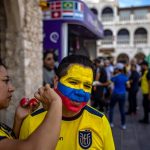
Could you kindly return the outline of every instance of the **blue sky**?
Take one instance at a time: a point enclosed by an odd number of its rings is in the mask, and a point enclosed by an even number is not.
[[[135,6],[144,6],[149,5],[150,7],[150,0],[119,0],[119,5],[122,7]]]

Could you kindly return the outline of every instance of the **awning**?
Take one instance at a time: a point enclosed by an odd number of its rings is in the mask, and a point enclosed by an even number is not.
[[[41,6],[42,4],[43,11],[44,21],[56,21],[56,20],[63,23],[64,22],[68,22],[68,24],[72,24],[73,25],[72,29],[73,31],[73,28],[78,29],[79,29],[77,26],[79,25],[81,29],[81,33],[85,34],[85,31],[87,35],[88,38],[88,34],[91,34],[93,38],[98,39],[102,38],[103,36],[103,27],[101,23],[93,13],[86,5],[84,2],[77,0],[68,0],[70,1],[64,0],[47,0],[49,1],[45,1],[45,4],[42,0]],[[88,30],[90,31],[86,31],[87,30]],[[90,35],[89,37],[91,37]]]

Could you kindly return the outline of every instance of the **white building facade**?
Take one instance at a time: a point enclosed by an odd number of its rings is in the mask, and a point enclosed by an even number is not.
[[[97,44],[97,56],[102,57],[113,57],[117,59],[115,60],[122,61],[128,61],[133,58],[135,57],[139,60],[143,59],[146,56],[150,54],[150,6],[133,7],[121,8],[120,8],[117,0],[84,0],[90,8],[94,9],[97,14],[98,18],[102,23],[104,27],[104,36],[103,40],[98,41]]]

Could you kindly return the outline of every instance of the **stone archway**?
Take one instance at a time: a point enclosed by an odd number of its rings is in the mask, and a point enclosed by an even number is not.
[[[0,3],[0,18],[2,21],[3,26],[0,26],[0,29],[2,36],[0,36],[0,52],[1,56],[4,60],[9,69],[10,76],[12,77],[14,86],[15,86],[16,90],[14,94],[13,100],[7,112],[3,112],[0,116],[0,118],[4,118],[1,120],[8,124],[12,125],[13,121],[13,117],[14,111],[19,100],[24,96],[29,97],[33,97],[33,94],[38,87],[42,85],[42,28],[42,12],[39,6],[39,0],[33,0],[35,1],[27,0],[1,0]]]
[[[119,54],[117,58],[117,62],[121,62],[126,64],[127,63],[129,62],[129,56],[127,54],[123,53],[122,53],[120,54]]]
[[[102,12],[101,13],[101,17],[103,21],[112,21],[114,16],[114,12],[113,8],[112,8],[108,6],[108,7],[103,8]]]
[[[141,52],[137,53],[134,57],[136,58],[138,64],[139,63],[143,60],[144,60],[145,56],[145,54]]]
[[[134,43],[137,44],[146,44],[148,41],[148,33],[146,28],[140,27],[142,28],[138,28],[135,30],[134,37]]]
[[[129,44],[130,39],[130,35],[129,31],[125,28],[122,29],[121,28],[118,32],[117,37],[117,44]]]

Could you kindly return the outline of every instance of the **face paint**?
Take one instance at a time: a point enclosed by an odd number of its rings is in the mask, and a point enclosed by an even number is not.
[[[61,94],[62,100],[64,104],[67,108],[68,109],[72,111],[77,112],[81,110],[87,103],[90,98],[91,88],[92,88],[93,74],[92,69],[91,69],[87,67],[83,67],[82,65],[78,65],[77,64],[70,66],[66,75],[60,79],[60,81],[58,85],[58,89]],[[74,105],[73,102],[79,102],[79,105]],[[63,98],[62,96],[63,94]]]
[[[86,102],[81,102],[80,105],[75,105],[69,98],[65,96],[57,89],[55,89],[55,90],[59,96],[60,96],[65,107],[69,110],[73,112],[78,112],[88,103]]]
[[[77,102],[88,102],[88,101],[90,98],[91,94],[87,92],[86,92],[82,89],[76,89],[68,87],[59,82],[57,87],[60,92],[65,96],[69,98],[71,100]]]
[[[67,74],[60,79],[60,82],[64,85],[71,88],[77,89],[81,89],[86,92],[91,93],[93,78],[93,72],[91,68],[82,66],[83,65],[73,64],[75,65],[71,65],[68,70]]]

